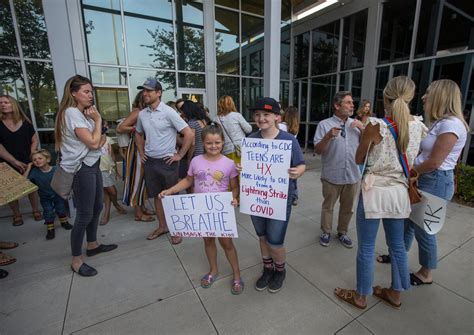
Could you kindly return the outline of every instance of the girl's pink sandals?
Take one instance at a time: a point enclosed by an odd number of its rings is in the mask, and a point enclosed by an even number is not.
[[[212,285],[217,279],[218,275],[217,274],[213,276],[213,275],[209,273],[202,277],[201,282],[201,287],[204,288],[210,288]]]
[[[241,279],[237,280],[234,279],[232,282],[231,291],[232,294],[237,295],[238,295],[242,293],[244,289],[244,283]]]

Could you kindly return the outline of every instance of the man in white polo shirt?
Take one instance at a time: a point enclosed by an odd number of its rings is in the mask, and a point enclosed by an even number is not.
[[[161,200],[158,195],[162,190],[167,189],[174,185],[178,182],[179,161],[183,158],[190,147],[194,136],[190,128],[176,111],[161,101],[162,91],[162,86],[155,78],[148,78],[142,86],[138,86],[137,89],[143,89],[143,94],[144,102],[148,107],[140,111],[137,122],[135,138],[137,146],[144,168],[144,175],[147,192],[149,197],[154,199],[156,211],[159,223],[159,227],[150,234],[146,239],[153,240],[168,232],[168,230]],[[178,132],[183,135],[183,143],[178,153],[176,150],[176,137]],[[181,237],[172,237],[172,244],[179,244],[181,241]]]
[[[354,106],[351,91],[341,91],[336,93],[333,100],[334,112],[333,116],[319,123],[314,137],[315,153],[321,155],[322,165],[321,176],[323,199],[321,214],[321,226],[320,245],[329,246],[332,229],[333,213],[335,204],[338,199],[340,204],[337,229],[339,241],[347,248],[352,248],[353,244],[347,233],[349,224],[353,214],[353,209],[356,196],[359,189],[359,184],[361,177],[358,167],[355,162],[355,153],[359,144],[360,136],[363,125],[360,121],[350,118],[353,114]]]

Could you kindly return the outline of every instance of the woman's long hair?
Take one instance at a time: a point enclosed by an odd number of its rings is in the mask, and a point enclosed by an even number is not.
[[[459,87],[454,81],[447,79],[443,79],[441,80],[433,81],[429,86],[426,92],[425,111],[430,122],[450,117],[455,117],[461,120],[466,128],[469,132],[469,127],[464,118],[462,110],[461,93]]]
[[[132,104],[132,109],[137,109],[141,111],[142,110],[146,107],[146,105],[143,98],[143,90],[140,90],[136,95]]]
[[[409,78],[405,76],[399,76],[391,79],[387,84],[383,92],[384,99],[387,99],[391,106],[391,110],[389,110],[387,114],[391,117],[397,126],[398,130],[398,134],[397,147],[401,153],[405,153],[407,149],[409,141],[409,127],[410,113],[409,104],[414,97],[415,89],[415,83]]]
[[[11,96],[7,95],[0,95],[0,98],[7,98],[12,106],[13,113],[12,117],[13,119],[15,124],[16,124],[21,121],[26,121],[31,124],[31,121],[23,111],[17,100]],[[0,117],[3,121],[4,118],[4,114],[2,113]]]
[[[181,107],[181,111],[186,119],[187,120],[200,120],[204,122],[206,124],[210,121],[207,116],[204,110],[196,103],[190,100],[185,100],[182,105]]]
[[[369,110],[367,113],[365,110],[365,106],[368,104],[370,104],[370,101],[364,99],[360,105],[360,106],[356,112],[356,116],[360,119],[364,116],[366,115],[369,116],[371,115],[371,111]]]
[[[237,111],[235,105],[235,104],[231,96],[227,95],[223,95],[225,96],[220,97],[218,102],[217,115],[220,116],[224,116],[230,113],[231,112],[235,112]]]
[[[296,136],[298,134],[299,130],[299,117],[298,110],[297,108],[293,106],[289,106],[284,109],[283,122],[285,122],[287,126],[288,130],[288,132]]]
[[[91,81],[87,78],[80,75],[76,75],[70,78],[69,78],[64,87],[64,91],[56,118],[54,135],[55,133],[55,150],[60,151],[62,143],[63,136],[65,132],[65,112],[67,108],[78,106],[72,94],[80,90],[81,86],[88,84],[92,85]]]

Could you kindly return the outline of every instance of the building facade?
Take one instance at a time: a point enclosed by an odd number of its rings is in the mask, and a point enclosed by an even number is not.
[[[0,90],[18,99],[38,130],[42,146],[52,149],[55,112],[67,78],[77,73],[90,77],[94,83],[96,104],[107,120],[114,121],[128,114],[139,85],[148,77],[156,77],[164,86],[163,102],[185,97],[204,103],[215,114],[218,97],[225,94],[233,97],[239,110],[249,120],[247,108],[271,86],[276,85],[278,93],[274,95],[283,106],[294,105],[300,109],[301,125],[298,137],[302,145],[311,147],[314,133],[318,122],[332,114],[332,97],[337,90],[351,90],[357,103],[364,99],[372,100],[375,112],[382,112],[382,89],[391,77],[403,74],[412,77],[418,86],[412,107],[413,113],[422,114],[421,97],[430,82],[442,78],[454,79],[461,87],[466,117],[474,129],[472,114],[474,95],[473,65],[474,55],[474,8],[469,0],[363,0],[338,2],[303,19],[295,20],[304,5],[317,1],[277,0],[0,0],[1,21],[0,26]],[[463,161],[473,164],[474,156],[467,148],[463,155]],[[279,25],[279,30],[265,25],[265,19]],[[277,54],[280,60],[276,65],[271,62]]]

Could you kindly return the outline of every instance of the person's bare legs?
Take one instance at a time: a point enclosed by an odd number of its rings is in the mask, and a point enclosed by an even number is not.
[[[110,217],[111,203],[111,199],[108,192],[107,188],[104,187],[104,206],[102,214],[101,222],[99,222],[103,225],[107,224],[109,221]]]
[[[233,272],[233,279],[239,281],[240,279],[240,270],[239,266],[237,253],[234,245],[232,239],[228,238],[218,238],[219,242],[225,253],[226,257],[230,264]]]
[[[210,238],[211,237],[204,237],[203,239],[204,241],[205,251],[210,267],[209,274],[213,275],[211,276],[215,276],[218,274],[217,255],[217,250],[216,246],[215,239],[214,237]]]
[[[73,256],[72,259],[72,267],[76,273],[79,269],[84,262],[83,257],[82,255],[78,256]],[[96,241],[92,242],[87,242],[87,250],[91,250],[96,248],[99,247],[99,243]]]
[[[33,213],[35,212],[39,212],[39,200],[37,192],[32,192],[34,193],[30,193],[28,196],[32,209]]]
[[[259,241],[261,252],[262,257],[265,258],[271,257],[275,263],[284,263],[286,260],[286,250],[284,247],[274,248],[270,247],[265,238],[259,238]]]

